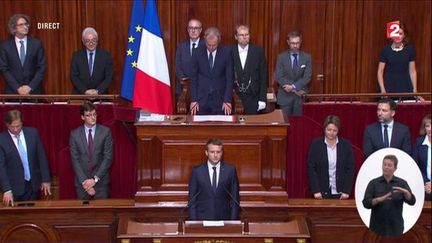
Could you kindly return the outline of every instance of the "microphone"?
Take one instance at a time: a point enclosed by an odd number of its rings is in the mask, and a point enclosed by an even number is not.
[[[199,190],[196,194],[192,196],[190,200],[188,200],[188,202],[186,206],[182,208],[182,210],[180,212],[178,228],[178,232],[181,233],[179,232],[183,233],[183,223],[182,216],[184,212],[187,208],[189,208],[195,204],[195,200],[201,192],[201,190]],[[189,203],[192,202],[192,204]]]
[[[246,211],[240,204],[240,202],[235,199],[235,198],[225,186],[223,186],[223,188],[227,194],[228,194],[232,201],[234,201],[234,203],[238,206],[240,210],[244,212],[246,215]],[[243,228],[244,233],[249,233],[249,230],[248,221],[245,217],[244,219],[244,230]]]

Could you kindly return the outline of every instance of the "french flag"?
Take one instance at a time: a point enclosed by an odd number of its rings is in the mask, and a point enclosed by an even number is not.
[[[172,114],[173,110],[170,82],[168,67],[160,26],[156,3],[154,0],[147,0],[144,17],[144,25],[142,29],[142,33],[137,63],[133,96],[133,107],[141,108],[151,113],[164,114]]]

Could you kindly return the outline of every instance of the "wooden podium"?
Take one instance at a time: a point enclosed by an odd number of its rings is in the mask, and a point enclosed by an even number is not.
[[[201,163],[207,159],[205,155],[205,144],[209,138],[218,138],[224,142],[224,160],[236,166],[240,184],[241,201],[285,202],[288,198],[286,187],[286,153],[287,145],[286,141],[287,131],[289,125],[281,110],[277,110],[271,113],[260,115],[233,116],[234,122],[193,122],[193,116],[172,116],[161,122],[136,122],[137,134],[137,149],[138,155],[137,168],[138,178],[137,182],[138,188],[135,198],[137,203],[162,202],[174,202],[187,200],[189,178],[193,167]]]

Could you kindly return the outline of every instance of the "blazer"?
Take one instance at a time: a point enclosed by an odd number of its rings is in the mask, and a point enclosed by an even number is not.
[[[309,185],[313,194],[319,192],[326,194],[329,189],[329,164],[328,160],[327,147],[324,141],[324,136],[313,141],[309,149],[307,160],[308,166],[308,173]],[[336,175],[336,188],[338,192],[342,192],[347,194],[351,194],[354,177],[355,163],[353,150],[350,142],[344,138],[338,137],[338,142],[336,146],[337,150]]]
[[[27,36],[27,47],[24,65],[22,65],[19,56],[19,52],[16,46],[14,37],[4,41],[0,45],[0,70],[3,74],[5,81],[5,94],[17,94],[17,89],[23,85],[30,85],[32,94],[42,94],[42,82],[46,69],[46,60],[43,47],[40,40]]]
[[[308,91],[308,85],[311,79],[312,73],[312,66],[311,55],[305,52],[301,51],[299,52],[298,61],[298,68],[292,68],[292,64],[289,50],[288,50],[278,55],[276,67],[275,72],[275,77],[279,85],[277,100],[279,105],[286,105],[289,101],[288,93],[283,90],[282,86],[286,84],[294,84],[297,90],[301,90]]]
[[[239,220],[239,206],[240,201],[239,192],[239,184],[236,170],[234,166],[223,161],[219,162],[221,163],[219,179],[216,192],[213,191],[207,164],[207,160],[201,164],[193,168],[189,183],[189,198],[188,203],[190,220]]]
[[[214,110],[221,109],[223,101],[224,102],[232,103],[233,75],[233,69],[232,58],[230,49],[219,44],[217,50],[212,70],[210,70],[206,46],[199,47],[193,54],[191,62],[191,80],[189,88],[190,90],[190,98],[191,102],[198,102],[201,108],[207,104],[209,95],[214,95],[218,101],[217,104],[213,103],[210,105]]]
[[[81,188],[82,182],[87,179],[94,178],[95,175],[100,178],[99,182],[95,185],[95,191],[102,190],[105,192],[109,191],[110,176],[109,169],[112,163],[113,155],[113,141],[110,129],[102,125],[97,124],[94,134],[92,160],[90,160],[88,153],[86,136],[84,127],[83,125],[73,130],[70,135],[70,150],[72,165],[75,172],[75,186]]]
[[[383,136],[382,134],[381,123],[377,122],[367,126],[364,133],[363,148],[363,152],[366,159],[369,156],[374,152],[384,147]],[[390,147],[400,149],[404,151],[409,154],[411,154],[411,148],[410,131],[408,127],[398,122],[394,122],[390,144]]]
[[[235,79],[239,85],[247,86],[250,80],[251,82],[249,87],[245,93],[240,92],[238,85],[234,85],[234,88],[241,98],[243,96],[247,96],[254,97],[251,104],[242,103],[246,110],[248,107],[253,106],[256,114],[257,106],[258,106],[257,102],[259,101],[266,102],[267,84],[267,64],[266,62],[263,48],[249,43],[248,51],[244,68],[242,67],[238,49],[238,45],[232,46],[232,53],[234,64],[234,71]],[[246,99],[242,99],[243,103]]]
[[[113,67],[112,58],[110,53],[100,48],[97,48],[95,53],[93,67],[93,71],[91,77],[90,75],[87,54],[86,49],[84,48],[73,53],[71,61],[70,72],[70,78],[72,82],[74,94],[84,94],[86,90],[90,89],[94,89],[98,90],[99,94],[104,94],[108,93],[109,86],[112,81],[113,77]]]
[[[15,196],[24,195],[25,189],[24,170],[19,153],[12,138],[7,129],[0,134],[0,180],[2,193],[11,190]],[[42,142],[38,133],[37,129],[29,127],[23,127],[22,130],[24,134],[26,145],[31,178],[31,182],[33,191],[39,191],[42,182],[51,182],[48,162]]]
[[[177,82],[176,91],[176,95],[180,95],[182,90],[182,86],[180,82],[179,81],[183,79],[184,78],[189,77],[190,79],[191,67],[191,62],[192,56],[190,50],[190,38],[179,43],[179,46],[177,47],[176,54],[176,75],[178,82]],[[205,45],[204,41],[200,38],[198,42],[198,46],[194,48],[197,48]]]
[[[424,182],[426,182],[430,181],[427,177],[427,160],[428,146],[422,144],[426,136],[425,134],[424,136],[418,137],[413,148],[412,155],[413,158],[417,163],[422,174]]]

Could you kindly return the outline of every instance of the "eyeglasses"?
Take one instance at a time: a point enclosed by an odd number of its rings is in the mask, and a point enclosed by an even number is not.
[[[84,40],[84,43],[87,44],[95,44],[99,41],[96,39],[91,39],[89,40]]]
[[[290,45],[300,45],[301,42],[289,42]]]
[[[203,27],[188,27],[188,30],[192,31],[196,31],[201,29]]]
[[[95,119],[97,117],[97,113],[90,113],[92,114],[88,114],[84,115],[85,117],[90,118],[94,117]]]

